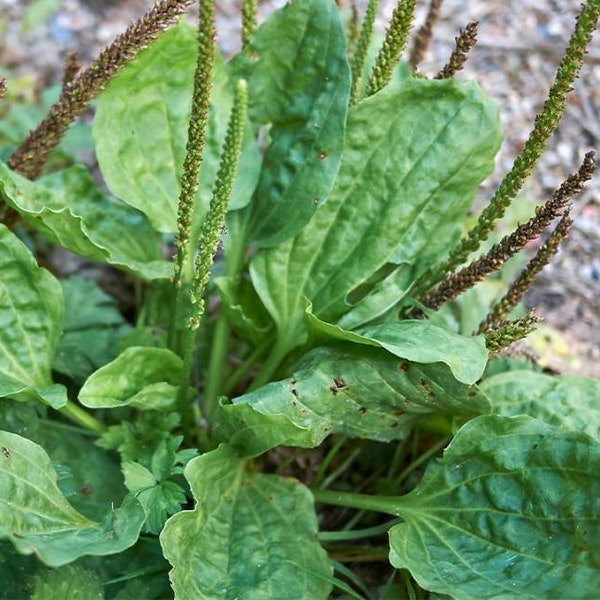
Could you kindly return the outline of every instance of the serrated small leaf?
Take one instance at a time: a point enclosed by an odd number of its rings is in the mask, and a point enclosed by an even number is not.
[[[248,81],[249,117],[254,124],[269,124],[269,144],[266,148],[258,185],[247,211],[249,223],[249,236],[252,243],[259,246],[272,246],[294,235],[306,224],[329,193],[340,164],[346,116],[350,92],[350,71],[346,58],[345,34],[338,9],[332,0],[308,0],[289,4],[274,13],[256,32],[242,51],[227,67],[233,79],[243,78]]]
[[[434,413],[443,413],[465,419],[491,411],[489,402],[477,388],[457,381],[444,364],[421,365],[398,359],[377,348],[358,348],[347,345],[333,350],[322,348],[309,353],[290,377],[281,381],[271,383],[233,400],[233,404],[221,406],[216,422],[217,435],[235,446],[241,453],[258,454],[278,445],[317,446],[328,435],[334,433],[383,441],[403,438],[420,417]]]
[[[470,421],[458,432],[441,459],[430,464],[421,483],[408,495],[386,501],[386,511],[403,517],[406,521],[390,529],[390,562],[397,568],[407,568],[423,589],[463,599],[515,598],[536,600],[540,598],[595,598],[600,578],[600,481],[600,443],[585,434],[564,431],[528,417],[483,416]]]
[[[600,382],[594,379],[571,375],[556,377],[527,370],[514,370],[484,379],[480,386],[492,403],[495,413],[507,416],[529,415],[566,430],[583,432],[600,440]]]
[[[105,555],[119,552],[135,543],[144,520],[144,512],[139,503],[132,497],[127,497],[119,509],[109,511],[102,523],[91,521],[76,511],[67,501],[57,485],[57,475],[48,456],[40,446],[18,435],[0,431],[0,503],[4,505],[0,513],[0,537],[10,540],[19,552],[26,554],[35,553],[47,566],[60,566],[71,562],[84,555]]]
[[[126,349],[115,359],[92,374],[86,381],[79,393],[79,399],[82,404],[90,408],[111,408],[130,405],[141,410],[171,410],[175,403],[182,372],[182,359],[169,349],[146,347],[132,347]]]
[[[0,389],[0,397],[10,397],[21,400],[39,400],[58,409],[67,403],[66,390],[61,386],[53,384],[51,376],[51,364],[63,324],[64,312],[62,292],[58,281],[47,271],[38,267],[32,255],[22,242],[4,226],[0,224],[0,268],[3,276],[0,285]]]
[[[276,476],[247,472],[244,463],[228,445],[222,445],[218,449],[191,461],[185,469],[185,475],[190,484],[197,504],[193,511],[183,511],[170,518],[160,536],[164,554],[173,567],[170,575],[176,598],[251,598],[255,600],[269,600],[275,598],[320,600],[328,598],[331,588],[331,567],[327,556],[316,540],[317,524],[312,497],[308,489],[297,481]]]

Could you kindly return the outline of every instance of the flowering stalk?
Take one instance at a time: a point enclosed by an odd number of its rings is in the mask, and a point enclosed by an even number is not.
[[[174,285],[177,295],[181,298],[180,294],[188,261],[190,241],[191,224],[199,186],[199,175],[208,119],[212,73],[215,57],[215,45],[214,4],[213,0],[199,0],[198,54],[194,79],[191,113],[188,128],[188,136],[178,205],[176,247],[174,271]]]
[[[398,0],[397,4],[392,16],[390,24],[386,32],[383,44],[376,59],[371,76],[367,87],[366,96],[370,96],[381,90],[390,80],[393,69],[397,64],[407,42],[408,36],[413,20],[416,0]]]
[[[27,178],[34,179],[39,176],[50,154],[56,147],[70,124],[89,104],[92,99],[104,89],[117,72],[136,57],[140,50],[148,46],[163,31],[176,22],[178,18],[194,0],[161,0],[145,15],[133,23],[106,48],[90,66],[65,85],[58,100],[49,110],[47,115],[13,153],[8,162],[10,168]]]
[[[76,51],[70,50],[67,54],[64,67],[62,83],[63,88],[73,81],[81,67]]]
[[[417,69],[431,43],[434,27],[440,18],[442,0],[431,0],[425,21],[419,29],[415,36],[408,62],[413,71]]]
[[[6,80],[5,78],[0,78],[0,99],[3,98],[6,92],[7,87]]]
[[[551,222],[555,218],[564,214],[572,197],[580,192],[583,188],[584,183],[590,179],[594,171],[595,165],[594,154],[591,152],[586,155],[578,172],[569,176],[545,204],[536,208],[535,215],[526,223],[518,226],[515,231],[506,236],[486,253],[458,272],[450,274],[437,286],[421,299],[423,305],[434,310],[484,279],[491,273],[500,269],[504,263],[518,252],[531,240],[538,236]]]
[[[486,346],[489,351],[495,353],[522,339],[535,330],[537,323],[541,320],[533,312],[529,312],[526,316],[510,321],[505,321],[496,325],[493,329],[486,330],[484,334]]]
[[[242,46],[245,47],[252,36],[255,32],[257,27],[257,0],[243,0],[242,9]]]
[[[550,260],[557,252],[561,243],[566,237],[573,222],[567,210],[552,233],[517,278],[511,285],[504,296],[494,304],[486,318],[480,325],[477,333],[482,333],[492,328],[497,324],[507,319],[509,314],[523,297],[539,272],[548,264]]]
[[[237,86],[233,109],[229,123],[216,181],[208,213],[200,231],[195,264],[195,273],[190,295],[192,306],[192,314],[188,320],[188,326],[193,330],[198,328],[205,309],[204,292],[210,276],[210,271],[220,240],[240,157],[247,110],[247,86],[245,80],[240,80]]]
[[[373,32],[375,19],[378,5],[378,0],[369,0],[362,25],[358,37],[351,64],[352,79],[350,100],[350,104],[356,104],[360,99],[360,91],[362,80],[362,74]]]
[[[544,152],[548,138],[556,128],[565,108],[567,95],[581,67],[586,50],[600,15],[600,0],[589,0],[582,5],[575,28],[560,64],[541,113],[536,117],[535,124],[521,152],[515,160],[511,169],[502,181],[490,202],[482,212],[475,226],[451,254],[447,262],[438,269],[438,273],[447,273],[464,263],[470,254],[478,249],[482,241],[488,238],[496,221],[501,218]]]
[[[477,41],[478,23],[476,20],[467,24],[464,30],[460,31],[459,36],[455,38],[455,46],[447,63],[441,71],[436,75],[435,79],[445,79],[454,77],[457,72],[463,69],[468,56],[468,54]]]

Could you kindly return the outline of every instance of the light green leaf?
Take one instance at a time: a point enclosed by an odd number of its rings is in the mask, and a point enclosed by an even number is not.
[[[53,241],[73,252],[95,260],[107,262],[148,279],[167,278],[172,275],[172,265],[161,258],[162,241],[142,214],[122,203],[107,198],[96,185],[90,173],[83,166],[74,166],[32,182],[11,171],[7,166],[0,162],[0,191],[8,205],[15,209],[32,228],[41,232]]]
[[[182,21],[170,29],[111,80],[105,91],[99,96],[93,129],[100,168],[110,190],[125,202],[145,213],[155,230],[173,233],[176,229],[177,206],[184,158],[197,52],[197,32],[195,28]],[[199,192],[201,214],[208,207],[217,170],[233,96],[221,63],[216,61],[207,135],[200,175],[201,187]],[[256,183],[261,159],[253,136],[247,134],[230,203],[231,207],[239,208],[248,203]]]
[[[43,572],[36,577],[33,582],[33,592],[30,596],[31,600],[101,600],[105,599],[101,579],[95,574],[81,567],[69,565],[58,569],[54,569]]]
[[[463,336],[451,332],[425,320],[407,320],[364,327],[355,332],[345,331],[341,327],[324,322],[318,319],[309,311],[307,315],[313,330],[330,338],[383,348],[395,356],[420,364],[445,363],[450,369],[455,378],[462,383],[473,384],[481,377],[487,364],[488,354],[485,344],[484,336]]]
[[[255,600],[270,600],[275,598],[320,600],[328,598],[331,588],[331,567],[326,554],[316,540],[317,524],[312,497],[308,489],[297,481],[276,476],[247,472],[244,461],[237,457],[231,447],[222,444],[218,449],[191,461],[184,471],[197,503],[194,511],[183,511],[169,519],[160,537],[165,556],[173,567],[170,575],[176,598],[185,599],[251,598]]]
[[[0,459],[0,537],[11,541],[19,552],[25,554],[36,553],[47,566],[60,566],[71,562],[84,555],[105,555],[119,552],[135,543],[144,520],[144,510],[133,497],[127,497],[120,508],[110,511],[101,524],[89,520],[74,509],[67,501],[57,485],[57,475],[48,456],[40,446],[18,435],[7,432],[0,432],[0,445],[2,449]]]
[[[515,370],[493,376],[483,380],[480,386],[493,404],[493,412],[507,416],[526,415],[537,418],[550,424],[567,430],[583,432],[600,440],[600,381],[579,376],[568,376],[555,377],[527,370]]]
[[[59,341],[53,364],[53,369],[71,377],[80,384],[95,370],[107,363],[115,357],[115,344],[131,327],[127,324],[118,309],[114,300],[103,292],[93,281],[75,276],[60,281],[65,302],[65,321],[63,333]]]
[[[181,358],[168,349],[149,347],[129,347],[114,360],[92,374],[85,383],[79,393],[79,399],[82,404],[90,408],[111,408],[130,405],[141,410],[171,410],[174,406],[182,374],[183,364]]]
[[[270,125],[268,132],[270,143],[266,149],[260,179],[248,211],[250,240],[258,246],[272,246],[296,234],[308,221],[329,193],[340,164],[350,87],[350,72],[346,57],[345,36],[338,9],[332,0],[307,0],[290,3],[275,13],[260,27],[244,49],[227,68],[233,78],[245,78],[249,87],[249,116],[253,123]]]
[[[4,226],[0,224],[0,270],[2,274],[0,282],[0,397],[10,397],[20,400],[39,400],[57,408],[64,406],[67,401],[65,388],[52,383],[51,364],[63,324],[64,313],[62,292],[58,281],[47,271],[38,267],[32,255],[20,240]]]
[[[347,344],[334,350],[319,348],[309,353],[291,376],[281,381],[271,383],[233,400],[233,404],[222,406],[216,424],[217,434],[239,449],[240,453],[258,454],[278,445],[317,446],[328,435],[333,433],[382,441],[403,438],[420,417],[434,413],[442,413],[466,419],[491,411],[489,403],[476,387],[463,384],[455,380],[446,366],[441,364],[421,365],[398,359],[379,349],[354,348]]]
[[[306,298],[312,303],[315,315],[324,321],[336,324],[352,307],[347,298],[383,269],[390,266],[406,273],[397,274],[393,285],[406,281],[406,292],[417,276],[443,257],[459,235],[477,186],[493,170],[493,160],[501,138],[496,109],[475,84],[450,81],[409,80],[401,84],[392,85],[352,108],[349,113],[342,165],[329,199],[316,213],[308,225],[293,239],[275,248],[259,251],[251,261],[251,276],[258,293],[278,327],[278,350],[282,355],[306,339],[303,304]],[[368,306],[375,315],[389,308],[389,299],[383,295],[381,306]],[[364,323],[365,315],[359,315],[354,324]]]
[[[407,568],[423,589],[463,599],[512,598],[537,600],[541,598],[596,598],[600,579],[600,478],[600,443],[584,434],[563,431],[528,417],[483,416],[470,421],[458,433],[440,460],[429,465],[422,481],[413,492],[401,498],[389,499],[386,511],[403,517],[406,521],[390,529],[390,562],[397,568]]]

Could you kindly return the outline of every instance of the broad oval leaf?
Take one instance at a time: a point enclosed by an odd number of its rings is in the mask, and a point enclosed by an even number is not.
[[[260,250],[251,261],[251,275],[258,294],[278,326],[278,345],[286,351],[305,341],[304,306],[305,298],[312,303],[315,315],[324,321],[336,324],[352,307],[347,297],[390,263],[407,274],[395,278],[395,285],[404,280],[407,290],[416,277],[445,255],[459,235],[477,186],[493,170],[493,162],[501,137],[496,108],[475,84],[450,81],[410,80],[390,87],[351,108],[349,113],[343,159],[334,187],[327,201],[297,236],[275,248]],[[384,309],[389,308],[389,298],[383,295]],[[382,307],[368,306],[377,315]]]
[[[556,377],[527,370],[517,370],[500,374],[484,379],[480,386],[492,403],[495,413],[507,416],[526,415],[537,418],[551,424],[568,430],[584,432],[600,440],[600,382],[593,379],[571,375]]]
[[[111,408],[130,405],[141,410],[170,410],[174,408],[179,385],[181,381],[183,364],[180,357],[168,349],[148,347],[130,347],[125,350],[115,359],[92,374],[86,381],[79,393],[79,399],[82,404],[90,408]]]
[[[172,264],[161,259],[162,241],[149,224],[143,214],[122,203],[107,198],[97,186],[89,172],[83,166],[75,166],[32,182],[11,171],[7,166],[0,162],[0,188],[8,205],[18,212],[29,225],[63,247],[77,254],[96,260],[104,261],[142,276],[147,279],[166,278],[172,276]]]
[[[356,349],[347,344],[337,349],[318,348],[309,353],[291,376],[281,381],[271,383],[233,400],[233,404],[222,406],[217,421],[217,434],[238,448],[241,453],[258,454],[278,445],[290,445],[314,447],[320,444],[326,436],[333,433],[382,441],[403,438],[420,417],[434,413],[441,413],[465,419],[491,411],[488,400],[476,387],[459,383],[444,364],[421,365],[398,359],[379,349]]]
[[[170,575],[176,598],[251,598],[255,600],[268,600],[275,598],[319,600],[328,598],[331,588],[331,568],[327,555],[316,540],[317,524],[313,499],[309,490],[297,481],[276,476],[247,472],[244,461],[238,457],[230,446],[222,445],[216,450],[192,460],[186,467],[185,474],[196,500],[196,508],[192,511],[184,511],[170,518],[160,536],[164,554],[173,567]]]
[[[587,435],[564,431],[528,417],[483,416],[470,421],[458,432],[441,459],[429,465],[423,479],[414,491],[399,499],[390,499],[386,511],[403,517],[406,521],[390,529],[390,561],[397,568],[407,568],[423,589],[464,599],[503,598],[537,599],[542,598],[593,598],[597,596],[600,573],[600,478],[600,443]]]
[[[0,225],[0,267],[2,274],[0,289],[0,397],[10,397],[21,400],[35,399],[49,404],[55,408],[63,407],[68,402],[64,387],[52,384],[51,365],[63,325],[64,311],[62,292],[58,281],[47,271],[39,267],[25,245],[11,232],[4,225]]]
[[[117,74],[99,97],[93,127],[99,166],[110,190],[123,201],[143,212],[156,230],[163,232],[176,232],[177,205],[186,145],[197,53],[197,29],[183,21],[161,34],[160,38]],[[216,61],[208,125],[201,169],[199,196],[202,212],[208,207],[218,167],[221,148],[233,99],[233,91],[229,88],[221,63]],[[254,138],[247,134],[230,203],[231,207],[240,208],[248,202],[255,186],[260,166],[260,157]]]
[[[120,508],[110,511],[101,524],[90,521],[74,509],[67,501],[57,485],[57,475],[48,456],[40,446],[16,434],[0,431],[0,505],[0,537],[10,540],[19,552],[26,554],[35,553],[47,566],[60,566],[71,562],[84,555],[105,555],[120,552],[137,541],[144,518],[143,509],[134,497],[127,497]]]
[[[275,13],[260,27],[244,49],[228,66],[228,71],[234,79],[244,78],[249,83],[249,117],[255,124],[269,124],[268,136],[270,143],[266,149],[259,181],[247,213],[250,241],[257,246],[272,246],[294,235],[306,224],[329,193],[340,164],[347,110],[350,94],[350,70],[347,62],[345,35],[338,8],[332,0],[307,0],[290,3]]]
[[[456,379],[464,384],[472,384],[478,381],[484,372],[488,357],[484,336],[465,336],[454,333],[425,320],[406,320],[395,322],[389,322],[361,328],[357,331],[346,331],[338,326],[323,322],[309,312],[307,314],[313,330],[330,338],[383,348],[395,356],[420,364],[430,364],[440,362],[447,365]]]

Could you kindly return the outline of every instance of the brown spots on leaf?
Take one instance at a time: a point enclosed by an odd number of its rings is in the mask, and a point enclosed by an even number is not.
[[[318,154],[318,158],[321,160],[328,158],[328,153],[324,151],[320,151]]]
[[[94,490],[93,485],[90,483],[86,483],[80,488],[79,492],[82,494],[87,496],[91,494]]]
[[[333,377],[333,382],[329,389],[331,393],[335,396],[342,390],[346,388],[347,386],[346,382],[341,376]]]
[[[360,406],[358,410],[359,410],[360,414],[363,415],[367,413],[368,412],[368,408],[364,406]]]
[[[403,372],[407,372],[409,369],[409,363],[407,362],[401,362],[399,365],[399,369],[403,371]]]
[[[2,446],[2,453],[6,459],[11,460],[12,458],[12,454],[8,448],[4,446]]]
[[[318,205],[320,202],[319,198],[314,198],[313,200],[313,204],[316,205]]]
[[[426,379],[421,379],[419,383],[420,386],[425,392],[429,397],[435,397],[435,393],[429,384]]]

